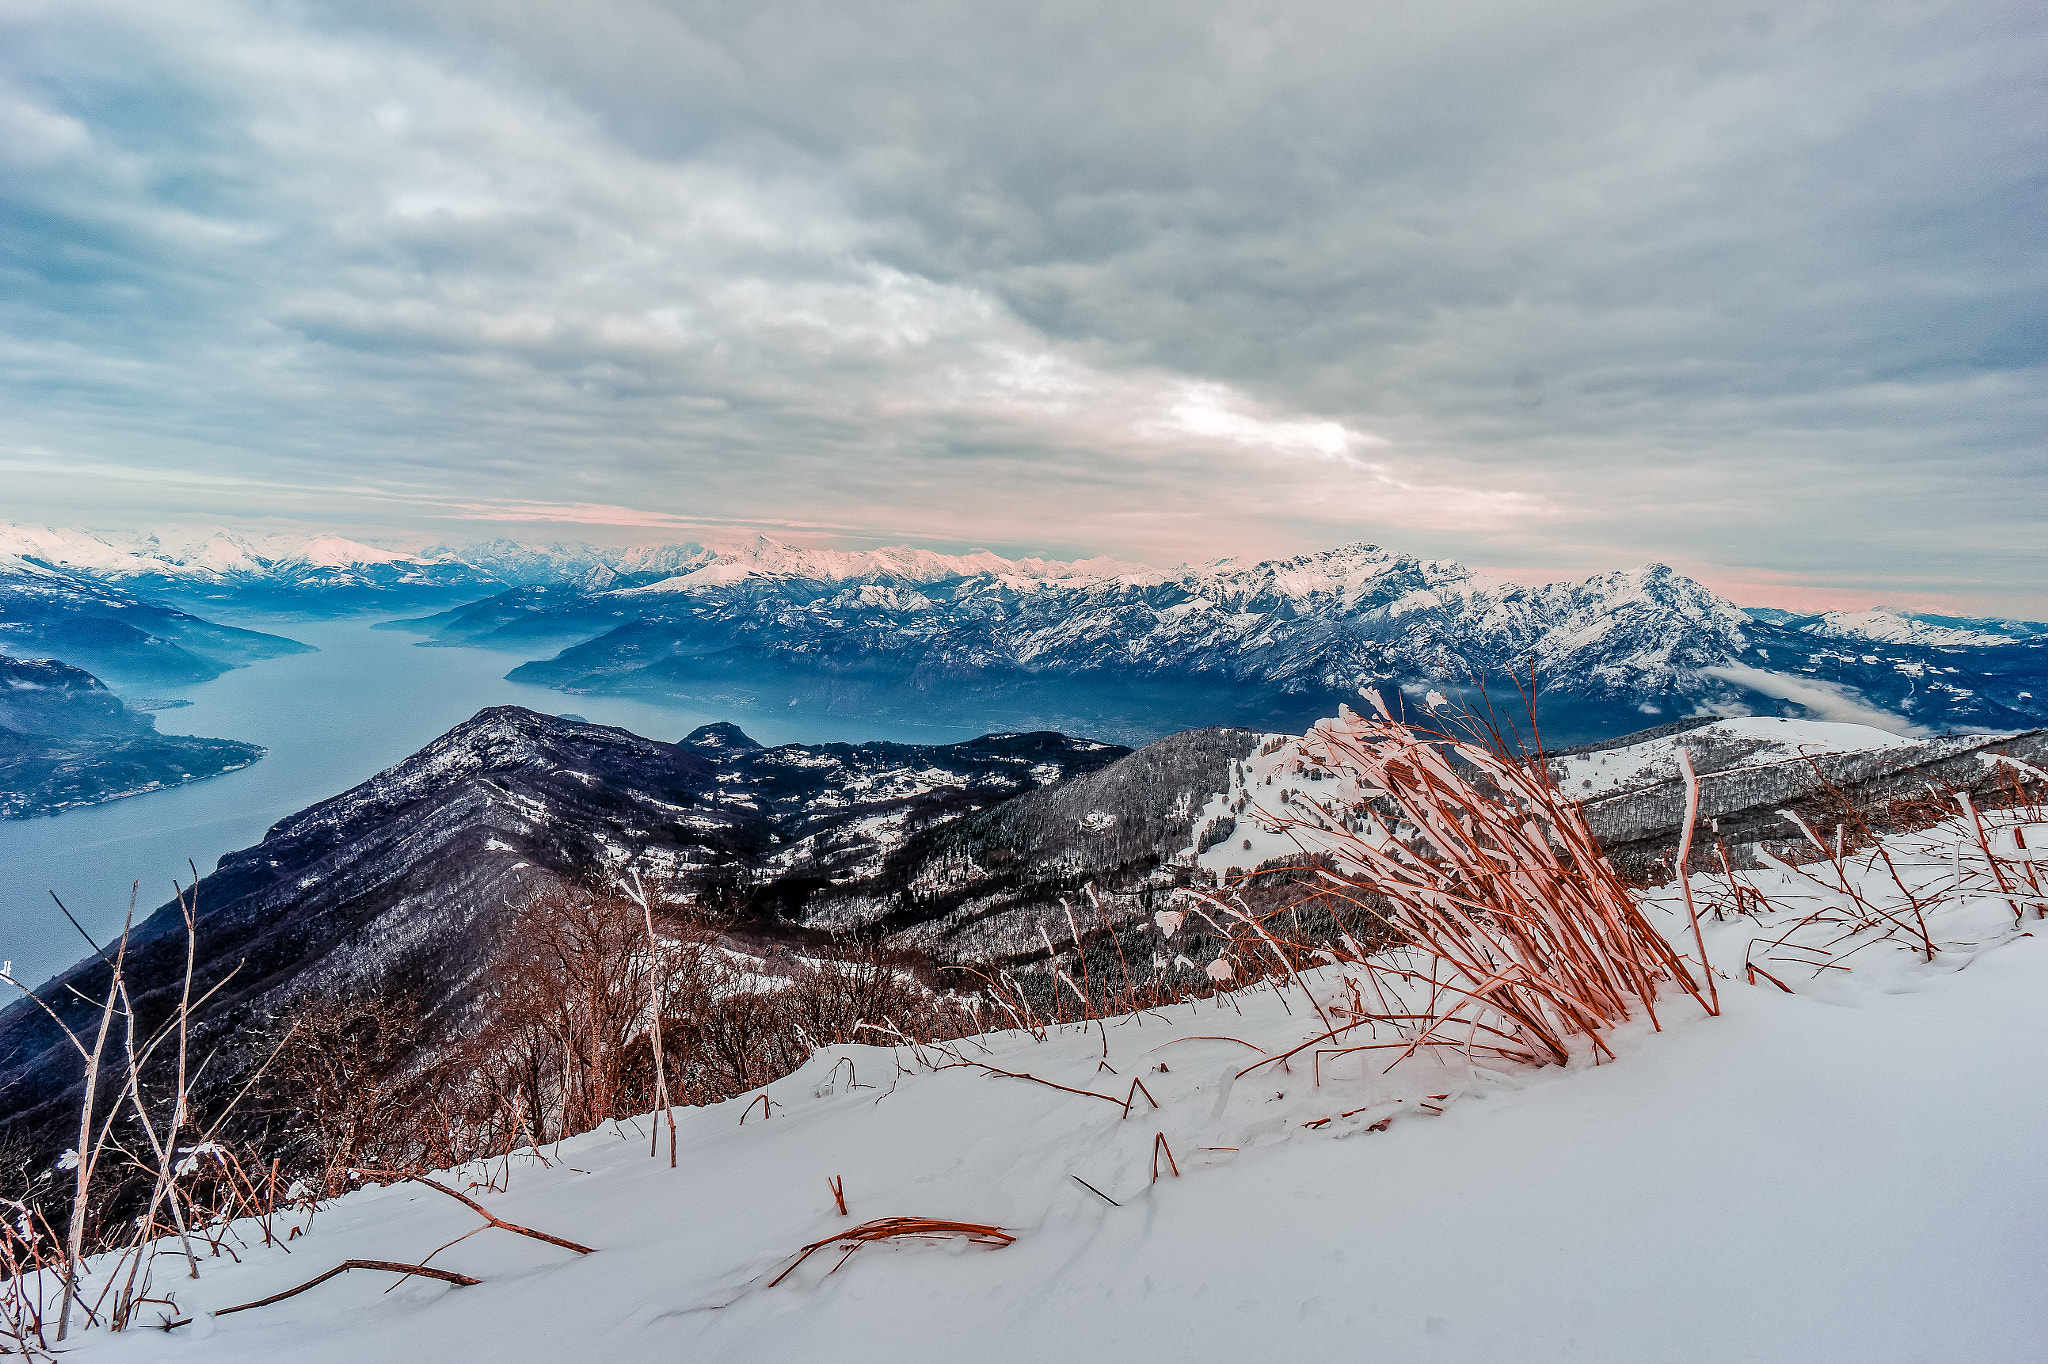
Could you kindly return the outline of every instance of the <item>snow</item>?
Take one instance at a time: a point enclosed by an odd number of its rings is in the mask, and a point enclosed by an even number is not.
[[[270,1361],[701,1358],[1260,1360],[1279,1357],[1440,1361],[1886,1361],[2043,1359],[2048,1307],[2037,1282],[2048,1171],[2029,1139],[2048,1122],[2037,1040],[2048,1025],[2048,937],[2024,930],[1957,853],[1962,825],[1895,841],[1894,857],[1922,891],[1962,870],[1972,881],[1928,920],[1943,949],[1930,964],[1895,938],[1865,942],[1848,969],[1784,975],[1797,994],[1742,980],[1741,959],[1828,899],[1826,868],[1751,875],[1783,908],[1704,925],[1724,1009],[1717,1019],[1667,992],[1659,1032],[1641,1020],[1613,1034],[1614,1061],[1511,1071],[1470,1065],[1454,1053],[1418,1054],[1383,1072],[1379,1052],[1238,1071],[1321,1030],[1299,990],[1266,987],[1089,1025],[934,1049],[831,1046],[759,1096],[679,1113],[681,1168],[648,1158],[644,1118],[497,1165],[510,1188],[479,1195],[497,1216],[597,1247],[588,1258],[495,1230],[443,1250],[433,1262],[484,1280],[469,1288],[357,1272],[275,1305],[216,1321],[204,1312],[284,1290],[350,1257],[416,1261],[479,1225],[467,1209],[418,1185],[361,1190],[323,1209],[289,1248],[240,1248],[240,1263],[208,1259],[197,1283],[159,1271],[192,1327],[77,1338],[79,1359]],[[886,1215],[998,1224],[1018,1239],[1000,1250],[951,1241],[871,1245],[832,1273],[833,1248],[769,1288],[800,1245]],[[1652,897],[1651,912],[1675,942],[1690,943],[1673,889]],[[1307,975],[1326,1009],[1347,997],[1340,964]],[[1163,1134],[1181,1173],[1151,1178],[1155,1134]],[[1030,1075],[1110,1099],[1074,1095],[957,1061]],[[1888,881],[1855,863],[1848,882],[1873,897]],[[825,1179],[842,1175],[851,1216],[837,1217]]]
[[[1199,855],[1193,843],[1178,856],[1221,877],[1232,868],[1250,870],[1276,858],[1293,859],[1322,847],[1313,830],[1297,824],[1285,828],[1260,816],[1315,817],[1311,802],[1342,815],[1363,796],[1350,776],[1304,764],[1294,735],[1265,734],[1250,757],[1232,766],[1229,790],[1209,797],[1191,825],[1197,840],[1215,820],[1235,819],[1235,830]],[[1870,751],[1907,746],[1914,742],[1882,729],[1860,724],[1765,717],[1742,717],[1715,721],[1678,735],[1551,760],[1554,778],[1567,796],[1584,801],[1678,779],[1678,748],[1711,751],[1715,748],[1739,755],[1733,765],[1746,767],[1799,761],[1810,753]]]

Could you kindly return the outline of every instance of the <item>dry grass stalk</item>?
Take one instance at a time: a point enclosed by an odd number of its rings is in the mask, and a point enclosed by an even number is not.
[[[834,1272],[862,1246],[883,1240],[905,1238],[934,1239],[965,1237],[972,1243],[1001,1248],[1014,1243],[1016,1237],[998,1226],[916,1217],[892,1217],[874,1220],[811,1243],[801,1248],[793,1262],[766,1285],[771,1288],[781,1282],[816,1251],[835,1244],[846,1246],[846,1252],[830,1272]]]
[[[2022,830],[2043,817],[2040,799],[2026,790],[2024,778],[2048,779],[2029,765],[1996,753],[1983,758],[1988,765],[2005,769],[2006,784],[1981,793],[2005,817],[1994,826],[1970,791],[1929,786],[1930,799],[1908,806],[1898,837],[1881,837],[1858,806],[1823,778],[1821,783],[1842,816],[1832,844],[1795,810],[1780,811],[1815,851],[1803,865],[1758,850],[1763,865],[1793,883],[1805,882],[1803,897],[1819,902],[1810,912],[1783,912],[1769,937],[1752,938],[1744,963],[1746,977],[1753,983],[1759,977],[1790,993],[1790,986],[1755,959],[1758,953],[1781,969],[1807,968],[1815,979],[1827,971],[1847,971],[1846,958],[1888,940],[1906,944],[1930,962],[1940,949],[1927,922],[1930,912],[1980,894],[2003,899],[2018,929],[2029,901],[2048,912],[2037,866],[2021,845]],[[1902,855],[1919,858],[1923,873],[1936,855],[1940,829],[1946,824],[1953,839],[1947,851],[1952,873],[1944,880],[1909,877],[1893,855],[1896,843]],[[1760,916],[1778,907],[1754,887],[1745,886],[1724,866],[1737,907]],[[2016,857],[2003,856],[1991,845],[2009,829]],[[1896,894],[1878,890],[1880,873]],[[1902,808],[1893,801],[1887,821]]]
[[[1152,1156],[1151,1182],[1156,1183],[1159,1177],[1159,1157],[1164,1154],[1171,1172],[1176,1179],[1180,1177],[1177,1164],[1162,1131],[1155,1135]]]
[[[1122,1205],[1105,1193],[1077,1175],[1069,1175],[1084,1188],[1112,1206],[1117,1208]]]
[[[1718,992],[1712,968],[1707,955],[1691,888],[1689,871],[1692,842],[1697,824],[1700,796],[1700,781],[1693,768],[1690,752],[1682,745],[1677,745],[1676,758],[1686,786],[1683,830],[1676,860],[1683,897],[1702,975],[1708,989],[1708,1012],[1718,1016]]]
[[[266,1241],[272,1238],[272,1217],[292,1198],[280,1195],[276,1161],[270,1163],[260,1185],[217,1137],[250,1090],[247,1083],[219,1108],[211,1125],[201,1131],[190,1104],[189,1030],[194,1013],[234,977],[232,971],[195,1000],[193,994],[198,908],[193,889],[174,887],[186,930],[186,962],[176,1008],[152,1034],[138,1038],[138,1011],[128,974],[134,899],[112,955],[93,941],[59,900],[57,904],[108,971],[102,998],[71,992],[98,1014],[91,1045],[44,999],[2,972],[0,978],[20,989],[55,1022],[83,1062],[79,1144],[66,1157],[65,1167],[77,1171],[66,1234],[59,1239],[40,1210],[17,1202],[18,1217],[0,1241],[8,1274],[0,1289],[0,1329],[9,1330],[19,1354],[47,1353],[41,1286],[49,1270],[61,1285],[55,1339],[67,1339],[74,1308],[82,1309],[87,1322],[126,1330],[139,1304],[167,1301],[148,1295],[157,1238],[176,1235],[190,1276],[199,1277],[193,1234],[203,1235],[214,1254],[232,1254],[233,1222],[242,1215],[259,1217]],[[102,1177],[109,1153],[124,1157],[129,1168],[148,1177],[151,1191],[139,1214],[90,1232],[109,1212],[97,1202],[120,1192],[122,1176]],[[84,1302],[82,1278],[88,1233],[99,1237],[93,1251],[117,1252],[94,1301]],[[146,1141],[146,1152],[130,1151],[114,1133],[124,1111],[131,1112]],[[145,1081],[169,1080],[169,1092],[156,1113],[146,1096]],[[160,1050],[175,1041],[175,1064],[167,1078],[153,1065]],[[98,1105],[111,1080],[112,1096],[104,1114]],[[179,1144],[188,1131],[198,1139],[190,1147]],[[167,1207],[172,1225],[163,1226],[158,1213]],[[118,1018],[119,1049],[109,1047]],[[255,1069],[259,1079],[276,1052]]]
[[[1127,1100],[1117,1100],[1114,1096],[1065,1086],[1025,1073],[1007,1071],[967,1058],[959,1058],[955,1063],[980,1069],[994,1076],[1026,1080],[1074,1095],[1097,1098],[1118,1106],[1128,1114],[1129,1104]]]
[[[1354,778],[1352,802],[1292,796],[1281,812],[1258,811],[1266,825],[1292,832],[1303,850],[1323,854],[1340,870],[1318,869],[1333,892],[1384,919],[1393,946],[1358,961],[1382,1002],[1377,1010],[1360,1002],[1303,1047],[1335,1039],[1361,1026],[1392,1026],[1402,1042],[1370,1045],[1409,1054],[1421,1047],[1443,1045],[1535,1064],[1564,1062],[1575,1036],[1611,1056],[1601,1033],[1643,1012],[1655,1024],[1658,989],[1671,982],[1712,1014],[1716,1001],[1650,923],[1603,855],[1579,807],[1556,789],[1542,760],[1517,758],[1491,727],[1468,714],[1469,735],[1395,721],[1373,695],[1381,714],[1369,719],[1344,708],[1336,719],[1322,721],[1298,744],[1303,764]],[[1217,894],[1195,894],[1243,925],[1245,939],[1268,950],[1298,983],[1298,961],[1342,959],[1334,947],[1281,943],[1271,928],[1278,914],[1252,915]],[[1399,1002],[1418,992],[1428,996],[1423,1010]],[[1255,1064],[1283,1063],[1293,1050]]]

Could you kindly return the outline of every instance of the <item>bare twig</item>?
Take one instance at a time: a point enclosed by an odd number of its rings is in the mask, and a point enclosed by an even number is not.
[[[529,1228],[508,1222],[496,1216],[470,1197],[444,1184],[420,1174],[400,1171],[364,1170],[358,1172],[366,1177],[415,1182],[440,1192],[462,1203],[486,1219],[492,1226],[555,1245],[585,1255],[594,1253],[593,1248]]]
[[[361,1259],[349,1259],[332,1269],[298,1286],[262,1299],[217,1310],[212,1314],[216,1317],[271,1305],[294,1296],[352,1269],[365,1269],[427,1277],[451,1283],[459,1287],[476,1285],[482,1280],[452,1271],[406,1263]]]

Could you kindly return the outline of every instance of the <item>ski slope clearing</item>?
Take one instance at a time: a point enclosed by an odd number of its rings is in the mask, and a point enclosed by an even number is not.
[[[1436,1047],[1399,1060],[1400,1048],[1267,1060],[1350,1021],[1339,1046],[1392,1038],[1357,1019],[1427,1002],[1378,999],[1355,962],[1125,1018],[929,1046],[832,1046],[765,1090],[709,1108],[679,1110],[680,1167],[649,1157],[645,1119],[446,1176],[501,1218],[595,1248],[586,1256],[493,1228],[453,1199],[414,1183],[362,1189],[297,1220],[305,1233],[267,1249],[251,1224],[192,1282],[169,1256],[154,1271],[187,1327],[74,1336],[75,1359],[172,1361],[984,1359],[1570,1361],[2015,1361],[2048,1358],[2042,1263],[2048,1172],[2034,1146],[2048,1123],[2048,942],[2031,858],[2042,843],[1996,815],[1984,841],[1961,819],[1835,860],[1692,878],[1723,1015],[1667,987],[1657,1031],[1645,1018],[1604,1034],[1616,1057],[1534,1069]],[[888,1216],[992,1225],[1015,1240],[885,1238],[845,1258],[830,1244],[783,1277],[802,1246]],[[273,1305],[213,1319],[208,1312],[274,1295],[354,1258],[432,1264],[482,1281],[467,1287],[357,1270]],[[1675,886],[1644,898],[1645,910],[1678,951],[1697,951]],[[837,1212],[829,1178],[842,1177],[848,1214]]]

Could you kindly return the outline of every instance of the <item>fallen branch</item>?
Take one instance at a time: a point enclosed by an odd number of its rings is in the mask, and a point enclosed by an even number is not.
[[[975,1243],[1001,1248],[1014,1243],[1015,1237],[998,1226],[913,1217],[892,1217],[875,1220],[819,1240],[802,1247],[795,1260],[766,1286],[775,1287],[816,1251],[834,1243],[847,1245],[846,1253],[830,1272],[835,1272],[862,1245],[881,1240],[903,1237],[936,1239],[961,1235]]]
[[[1265,1050],[1256,1045],[1238,1038],[1218,1035],[1191,1035],[1173,1039],[1152,1049],[1154,1051],[1183,1042],[1207,1040],[1229,1042],[1255,1050]]]
[[[492,1226],[586,1255],[594,1252],[593,1248],[529,1228],[508,1222],[494,1215],[477,1202],[457,1190],[421,1175],[393,1171],[361,1170],[360,1174],[369,1177],[415,1182],[436,1190],[462,1203],[486,1219]]]
[[[1745,968],[1748,978],[1748,983],[1754,987],[1756,979],[1759,974],[1786,993],[1791,994],[1795,993],[1792,989],[1767,971],[1753,963],[1746,963]]]
[[[1121,1207],[1117,1201],[1077,1175],[1070,1175],[1074,1180],[1086,1189],[1114,1207]]]
[[[428,1277],[451,1283],[459,1287],[477,1285],[481,1280],[451,1271],[404,1263],[361,1259],[350,1259],[301,1285],[256,1301],[220,1309],[212,1314],[216,1317],[267,1306],[295,1296],[349,1270],[366,1269]]]
[[[1129,1111],[1126,1102],[1098,1092],[1077,1089],[1051,1082],[1026,1073],[1010,1072],[968,1059],[965,1064],[980,1068],[993,1075],[1030,1081],[1072,1094],[1102,1099]]]

